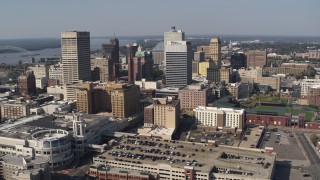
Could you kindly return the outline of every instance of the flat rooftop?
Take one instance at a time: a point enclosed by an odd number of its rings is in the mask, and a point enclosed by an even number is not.
[[[245,140],[242,139],[242,140],[239,146],[239,147],[248,148],[256,148],[263,132],[264,128],[264,126],[257,126],[259,127],[248,128],[248,129],[243,137],[247,139]]]
[[[253,179],[258,178],[271,179],[271,173],[274,166],[275,158],[275,154],[266,154],[263,150],[240,148],[224,146],[214,147],[207,144],[203,144],[153,139],[149,140],[142,138],[132,137],[130,138],[124,138],[119,141],[119,143],[106,152],[99,156],[94,158],[98,161],[101,158],[107,161],[119,161],[123,163],[128,163],[159,166],[158,165],[164,164],[173,168],[178,168],[183,169],[187,166],[192,167],[197,171],[208,173],[212,172],[215,173],[220,173],[231,174],[227,171],[237,172],[236,175],[244,177],[249,176]]]
[[[6,163],[18,166],[24,166],[24,162],[23,161],[27,162],[27,164],[34,164],[49,163],[50,158],[46,156],[35,156],[33,157],[29,156],[13,155],[7,154],[0,158]]]

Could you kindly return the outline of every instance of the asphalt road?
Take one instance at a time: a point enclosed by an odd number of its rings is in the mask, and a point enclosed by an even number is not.
[[[313,174],[313,178],[316,179],[320,179],[320,160],[318,156],[314,150],[311,146],[307,139],[305,137],[303,133],[296,133],[297,136],[300,142],[303,147],[310,162],[311,166],[312,167],[310,167]]]

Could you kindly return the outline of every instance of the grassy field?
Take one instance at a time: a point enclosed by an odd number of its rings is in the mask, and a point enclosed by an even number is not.
[[[286,107],[282,107],[266,106],[257,106],[257,107],[249,109],[247,109],[249,113],[256,113],[258,111],[274,112],[281,116],[285,115],[285,113],[292,113],[294,115],[298,115],[299,113],[304,114],[305,114],[305,120],[310,122],[314,114],[315,113],[307,110],[301,109],[294,109]]]
[[[292,113],[294,115],[298,115],[299,113],[304,114],[305,114],[305,120],[307,121],[311,121],[312,118],[314,114],[314,112],[306,111],[308,110],[298,109],[293,109],[287,108],[287,113]]]

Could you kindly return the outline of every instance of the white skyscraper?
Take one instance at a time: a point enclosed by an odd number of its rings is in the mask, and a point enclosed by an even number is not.
[[[185,41],[177,41],[175,42],[167,41],[165,48],[166,70],[165,68],[166,86],[169,87],[183,87],[191,83],[192,81],[192,52],[191,45],[189,42]]]
[[[64,83],[69,84],[75,83],[80,81],[79,80],[87,81],[91,80],[90,51],[90,32],[84,32],[70,31],[68,32],[61,32],[61,49],[63,69]]]
[[[166,32],[164,32],[164,61],[163,63],[165,67],[166,63],[166,45],[168,41],[174,42],[179,41],[185,41],[185,33],[180,30],[175,30],[177,29],[173,26],[170,31]]]

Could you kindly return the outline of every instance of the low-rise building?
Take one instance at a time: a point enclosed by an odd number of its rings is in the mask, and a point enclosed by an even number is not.
[[[309,88],[308,95],[308,104],[312,106],[320,106],[320,87],[319,85],[317,86],[312,86]]]
[[[40,89],[43,89],[48,86],[48,78],[46,77],[42,77],[40,78],[36,78],[36,87]]]
[[[212,144],[204,147],[203,144],[162,140],[137,139],[136,137],[128,137],[120,140],[118,145],[112,147],[106,152],[93,158],[93,164],[89,171],[89,175],[93,177],[98,177],[97,167],[105,166],[122,169],[126,171],[134,171],[138,174],[142,172],[147,172],[147,175],[152,175],[154,179],[184,179],[195,180],[200,179],[204,180],[225,179],[239,179],[248,180],[252,179],[271,180],[273,176],[276,159],[276,154],[260,149],[253,149],[237,147],[230,147],[226,146],[212,147]],[[131,151],[123,151],[122,148],[129,148]]]
[[[52,65],[50,66],[49,71],[49,79],[54,79],[59,80],[60,83],[63,84],[63,75],[62,64],[58,63],[60,64]]]
[[[195,119],[197,124],[207,126],[211,126],[216,127],[220,129],[225,128],[232,128],[243,129],[244,127],[245,117],[245,113],[244,109],[237,110],[230,108],[222,108],[212,107],[198,106],[193,110],[194,112]]]
[[[15,155],[7,154],[1,157],[0,158],[0,177],[1,179],[12,180],[41,180],[46,179],[50,180],[51,178],[49,167],[49,162],[50,158],[46,156],[29,156]]]
[[[33,72],[33,73],[35,76],[35,78],[41,78],[45,77],[48,78],[49,76],[49,66],[47,65],[36,65],[28,67],[28,72]]]
[[[146,79],[142,79],[141,81],[135,81],[135,85],[139,85],[140,87],[140,89],[159,89],[160,87],[160,82],[158,81],[146,81]]]
[[[249,83],[229,83],[227,87],[228,92],[232,95],[235,100],[240,99],[246,98],[250,97],[251,94],[253,89],[253,84]]]
[[[30,105],[27,103],[0,103],[1,113],[1,120],[10,120],[17,119],[31,115],[30,114]]]
[[[179,126],[180,114],[180,101],[172,97],[168,97],[166,98],[159,98],[155,100],[153,104],[154,110],[154,125],[156,125],[162,127],[175,129]]]
[[[212,88],[208,85],[202,83],[198,83],[200,84],[188,85],[187,87],[180,90],[179,91],[179,98],[182,111],[183,110],[187,110],[192,111],[195,107],[200,106],[207,106],[209,101],[210,103],[212,99]]]

